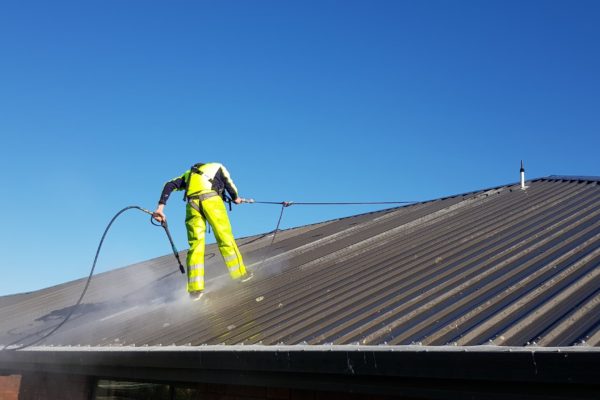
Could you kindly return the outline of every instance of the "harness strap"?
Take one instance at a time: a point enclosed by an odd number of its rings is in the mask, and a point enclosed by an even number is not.
[[[198,163],[193,165],[190,169],[190,174],[188,178],[188,181],[184,183],[186,185],[183,197],[183,202],[187,202],[189,197],[187,193],[191,178],[191,175],[194,173],[200,175],[204,175],[204,173],[200,168],[204,165],[206,164],[203,163]],[[213,183],[213,179],[208,177],[208,181],[212,184]]]
[[[214,191],[196,195],[187,196],[188,200],[198,200],[201,202],[209,198],[213,197],[218,196],[218,193]]]
[[[187,196],[187,201],[190,206],[197,211],[206,219],[206,217],[201,207],[201,203],[205,200],[214,197],[218,196],[217,192],[212,191],[207,193],[197,195]],[[198,204],[195,202],[192,200],[198,200]]]
[[[190,168],[191,172],[202,175],[203,173],[204,172],[199,169],[204,165],[203,163],[199,163],[194,165]]]

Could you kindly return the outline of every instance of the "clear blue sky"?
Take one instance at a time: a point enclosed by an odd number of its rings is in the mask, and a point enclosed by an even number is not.
[[[153,208],[164,183],[198,161],[220,161],[228,167],[243,196],[272,201],[389,201],[430,199],[518,181],[519,161],[524,158],[529,178],[551,175],[600,175],[598,149],[600,142],[600,2],[596,1],[139,1],[56,1],[4,1],[0,6],[0,118],[1,156],[0,295],[30,291],[87,276],[101,234],[113,214],[130,204]],[[145,215],[131,211],[114,224],[97,267],[99,272],[170,253],[163,231],[150,225]],[[237,237],[272,231],[277,221],[278,207],[242,205],[230,215]],[[365,207],[298,208],[288,208],[281,227],[287,228],[376,209]],[[178,248],[187,248],[183,223],[184,205],[176,193],[166,208]]]

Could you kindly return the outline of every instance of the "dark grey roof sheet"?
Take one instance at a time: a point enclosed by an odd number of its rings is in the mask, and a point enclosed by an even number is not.
[[[39,344],[46,346],[85,345],[93,346],[224,345],[322,345],[327,344],[459,346],[489,345],[508,346],[600,346],[600,184],[598,178],[553,176],[527,182],[527,190],[511,185],[280,231],[270,248],[271,234],[240,239],[242,253],[257,277],[243,285],[229,280],[215,245],[207,246],[207,295],[197,303],[186,299],[184,279],[169,255],[95,276],[82,305],[61,329]],[[61,321],[78,297],[86,281],[80,280],[31,293],[0,298],[0,345],[25,344],[39,337]]]

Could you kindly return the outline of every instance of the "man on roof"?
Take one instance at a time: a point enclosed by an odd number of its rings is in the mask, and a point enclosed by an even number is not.
[[[186,212],[186,225],[189,248],[187,256],[187,290],[192,300],[199,300],[204,290],[204,260],[206,221],[212,226],[219,249],[232,279],[246,281],[253,276],[247,273],[242,257],[234,238],[224,202],[225,190],[235,204],[240,204],[242,200],[225,166],[215,162],[196,164],[179,176],[165,184],[153,217],[160,222],[166,220],[164,208],[172,191],[185,191],[183,201],[187,201]]]

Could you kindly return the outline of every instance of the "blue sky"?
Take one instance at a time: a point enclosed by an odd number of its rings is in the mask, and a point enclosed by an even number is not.
[[[525,160],[528,178],[552,175],[599,175],[600,89],[600,3],[596,1],[238,1],[57,1],[49,2],[3,2],[0,6],[0,133],[2,148],[0,163],[2,222],[0,226],[0,295],[34,290],[86,276],[104,227],[118,210],[131,204],[154,208],[164,182],[200,161],[220,161],[228,167],[242,195],[265,201],[384,201],[425,200],[518,181],[519,161]],[[170,253],[163,231],[151,226],[143,214],[131,211],[116,222],[107,240],[97,268],[99,272]],[[237,237],[272,231],[280,211],[276,206],[244,205],[235,208],[230,217]],[[377,207],[295,207],[287,208],[282,224],[284,228],[370,211]],[[187,248],[183,222],[184,206],[177,193],[165,208],[179,249]]]

